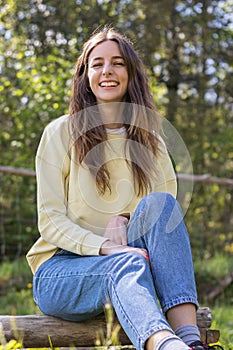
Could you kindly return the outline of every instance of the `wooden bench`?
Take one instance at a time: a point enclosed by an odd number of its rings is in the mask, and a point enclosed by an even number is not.
[[[70,346],[90,348],[96,346],[96,336],[100,329],[106,330],[106,319],[104,315],[102,315],[84,322],[75,322],[65,321],[54,317],[42,315],[7,316],[0,316],[0,323],[4,337],[9,342],[11,339],[22,340],[24,348],[31,348],[50,347],[51,343],[55,347],[68,347]],[[197,314],[197,323],[201,333],[201,338],[204,343],[214,343],[218,341],[221,333],[217,330],[210,330],[212,320],[210,308],[205,307],[203,308],[199,308]],[[122,345],[130,345],[131,343],[122,328],[121,328],[118,334],[119,343]],[[0,344],[1,340],[2,336],[0,336]],[[143,317],[147,315],[146,314],[141,316]]]

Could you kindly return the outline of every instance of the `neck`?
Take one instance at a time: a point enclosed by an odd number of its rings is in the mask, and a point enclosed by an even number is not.
[[[119,128],[123,126],[122,113],[124,108],[124,104],[123,102],[119,103],[114,103],[110,102],[112,103],[99,104],[98,106],[104,126],[109,129],[115,129]]]

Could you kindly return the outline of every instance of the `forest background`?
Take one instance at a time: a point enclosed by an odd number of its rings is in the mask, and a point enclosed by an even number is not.
[[[81,51],[83,43],[98,26],[108,24],[112,25],[131,38],[144,61],[152,92],[160,114],[172,124],[183,139],[191,157],[194,175],[209,174],[218,179],[214,182],[195,182],[190,203],[185,218],[191,240],[199,293],[201,301],[233,303],[233,200],[233,190],[232,181],[219,182],[218,178],[233,179],[233,106],[232,102],[233,80],[233,22],[232,18],[233,1],[191,0],[111,0],[7,0],[0,0],[0,75],[1,79],[0,140],[1,150],[0,165],[34,169],[34,157],[43,128],[52,120],[68,112],[72,76],[76,60]],[[0,216],[0,265],[4,270],[7,262],[11,262],[11,273],[7,276],[6,271],[0,278],[0,292],[5,298],[10,288],[16,291],[26,289],[30,284],[30,273],[24,278],[26,264],[21,275],[13,271],[19,265],[14,262],[24,258],[25,254],[38,236],[36,206],[36,185],[34,176],[21,176],[1,171]]]

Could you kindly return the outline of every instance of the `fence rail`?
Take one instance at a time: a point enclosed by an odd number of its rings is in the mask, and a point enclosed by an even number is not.
[[[177,178],[183,181],[192,182],[197,182],[214,183],[222,185],[228,185],[232,186],[233,184],[233,179],[215,177],[210,174],[203,174],[201,175],[178,173]],[[0,165],[0,172],[5,173],[23,176],[35,177],[35,171],[32,169],[16,167],[8,166],[4,166]]]
[[[26,168],[15,167],[9,166],[4,166],[0,165],[0,172],[5,173],[16,175],[25,176],[35,177],[35,173],[36,174],[34,170]]]
[[[233,185],[233,179],[226,178],[222,178],[211,176],[211,174],[193,175],[195,174],[191,175],[182,173],[178,173],[177,175],[178,179],[180,179],[184,181],[201,182],[211,183],[215,183],[223,185]]]

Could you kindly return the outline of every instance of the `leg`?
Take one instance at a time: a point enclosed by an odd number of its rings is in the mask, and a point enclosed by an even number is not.
[[[145,248],[148,250],[153,279],[157,295],[164,313],[166,313],[170,324],[175,329],[183,324],[196,324],[196,306],[198,305],[191,252],[189,240],[186,228],[184,224],[181,211],[175,199],[170,195],[163,193],[154,193],[147,196],[142,200],[137,208],[128,228],[128,241],[130,245]]]
[[[43,313],[71,320],[80,321],[94,316],[102,312],[107,299],[110,299],[120,322],[125,331],[137,349],[144,349],[144,345],[146,341],[151,335],[161,331],[165,331],[169,334],[173,333],[170,327],[162,313],[157,303],[151,272],[146,261],[141,255],[133,253],[125,253],[112,255],[108,256],[84,257],[68,252],[60,252],[42,265],[35,274],[33,286],[35,300]]]
[[[185,303],[173,307],[166,312],[167,319],[173,330],[175,330],[184,325],[197,325],[196,318],[196,307],[194,304],[190,303]]]

